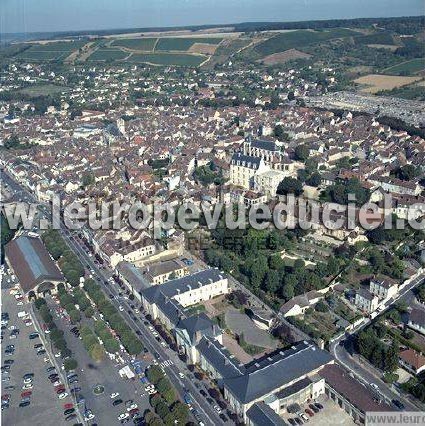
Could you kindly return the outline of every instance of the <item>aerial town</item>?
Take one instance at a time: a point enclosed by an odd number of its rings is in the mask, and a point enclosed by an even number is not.
[[[210,425],[372,425],[371,415],[424,414],[425,401],[425,112],[423,95],[425,64],[423,57],[390,62],[395,49],[368,47],[383,53],[388,70],[410,61],[419,68],[402,84],[367,94],[362,86],[347,84],[348,70],[338,62],[333,69],[325,60],[310,63],[314,48],[309,44],[294,51],[291,38],[263,61],[250,61],[252,45],[269,49],[273,39],[308,30],[248,29],[235,37],[231,29],[210,32],[200,28],[200,35],[167,31],[145,36],[138,34],[51,35],[52,40],[14,40],[0,47],[1,253],[2,424],[9,425]],[[389,38],[402,49],[417,47],[413,40],[402,46],[405,28],[419,28],[423,43],[423,17],[384,20],[380,32],[364,33],[362,24],[337,22],[331,31],[339,31],[328,45],[337,46],[346,37]],[[160,231],[152,221],[141,227],[133,226],[128,207],[112,213],[112,206],[131,206],[141,202],[151,214],[160,206]],[[188,228],[179,221],[165,222],[189,204],[202,213]],[[242,218],[246,226],[227,227],[227,211]],[[265,209],[271,214],[252,227],[252,214]],[[89,58],[107,52],[116,54],[101,62]],[[174,53],[176,63],[154,63]],[[218,206],[228,209],[217,214],[215,225],[209,221]],[[128,61],[136,56],[149,56],[150,60]],[[90,222],[106,212],[96,227]],[[151,54],[146,46],[157,36]],[[202,63],[190,63],[201,54]],[[53,200],[61,200],[56,213]],[[110,226],[119,217],[121,226]]]

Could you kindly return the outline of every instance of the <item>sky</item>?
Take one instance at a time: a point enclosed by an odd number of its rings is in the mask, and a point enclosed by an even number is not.
[[[302,20],[370,17],[411,16],[425,14],[425,0],[419,0],[0,0],[0,33],[21,32],[38,32],[132,28],[219,24],[261,21],[297,21]]]

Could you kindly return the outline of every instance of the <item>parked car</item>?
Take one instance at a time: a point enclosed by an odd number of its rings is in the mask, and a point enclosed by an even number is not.
[[[309,408],[315,413],[317,413],[321,410],[318,408],[313,404],[309,404]]]
[[[123,403],[123,400],[121,399],[117,399],[113,401],[112,404],[114,406],[116,406]]]
[[[314,416],[314,412],[310,409],[309,408],[305,409],[305,411],[309,417],[313,417]]]
[[[401,401],[394,399],[393,398],[392,403],[398,410],[404,410],[405,408],[404,404]]]

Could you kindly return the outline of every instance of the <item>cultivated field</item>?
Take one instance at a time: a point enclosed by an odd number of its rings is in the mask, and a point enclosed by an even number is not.
[[[122,50],[114,49],[99,49],[97,50],[96,50],[89,56],[87,60],[90,61],[106,61],[123,60],[132,55],[128,52]]]
[[[112,46],[123,47],[131,50],[146,51],[153,51],[156,41],[157,43],[157,38],[137,38],[135,39],[121,39],[113,41]]]
[[[356,79],[354,82],[362,86],[367,86],[360,89],[360,92],[369,93],[375,93],[386,90],[392,90],[392,89],[408,85],[416,81],[420,80],[420,77],[409,77],[389,75],[370,74]]]
[[[72,41],[68,42],[61,42],[38,44],[34,44],[28,49],[22,52],[15,57],[19,59],[38,61],[48,61],[63,60],[69,56],[72,52],[79,49],[85,45],[86,43],[82,41]]]
[[[286,51],[269,55],[263,58],[262,61],[264,64],[269,65],[281,64],[292,60],[303,59],[309,59],[312,55],[303,52],[295,49],[291,49]]]
[[[213,45],[217,45],[223,40],[220,38],[210,38],[206,37],[200,38],[181,38],[175,37],[177,38],[160,38],[154,50],[161,51],[186,51],[190,49],[195,43],[209,44]]]
[[[333,39],[349,37],[354,35],[358,35],[358,33],[348,29],[340,28],[336,28],[325,31],[297,30],[288,32],[280,33],[255,46],[254,50],[262,57],[291,49],[297,49],[309,45]]]
[[[170,65],[194,67],[198,66],[208,58],[206,56],[198,55],[183,54],[163,53],[154,53],[150,54],[132,54],[126,61],[132,63],[134,62],[139,63],[147,63],[155,65],[161,65],[170,66]]]
[[[425,70],[425,58],[419,58],[404,62],[388,68],[384,69],[385,74],[402,75],[412,75]]]

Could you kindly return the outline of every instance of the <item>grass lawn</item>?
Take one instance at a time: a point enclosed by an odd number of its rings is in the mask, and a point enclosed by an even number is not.
[[[112,46],[116,46],[123,47],[133,50],[149,51],[153,51],[154,46],[156,42],[157,38],[140,38],[136,39],[118,39],[113,41]]]
[[[161,38],[159,39],[155,49],[157,51],[187,51],[193,44],[198,43],[203,43],[215,45],[221,42],[222,38],[212,38],[204,37],[202,38]]]
[[[42,96],[55,95],[60,93],[69,91],[70,89],[65,86],[61,86],[50,84],[42,84],[40,85],[35,85],[24,88],[18,91],[18,92],[30,97],[35,97]]]

